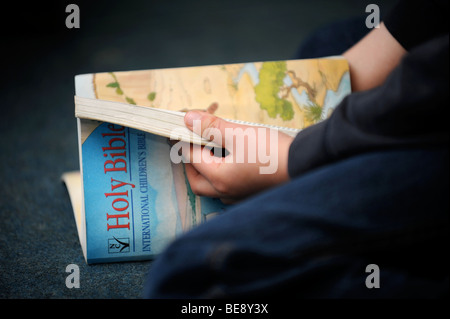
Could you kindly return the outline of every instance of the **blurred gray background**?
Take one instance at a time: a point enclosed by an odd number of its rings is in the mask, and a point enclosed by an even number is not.
[[[27,4],[16,3],[1,12],[2,54],[0,133],[0,298],[139,298],[151,262],[138,262],[87,266],[82,256],[68,194],[60,179],[62,172],[79,169],[76,124],[74,116],[74,75],[84,73],[174,67],[294,58],[301,42],[317,29],[330,23],[358,16],[366,16],[365,7],[374,1],[289,0],[165,1],[78,1],[74,0]],[[67,29],[65,25],[65,8],[70,3],[78,3],[81,14],[81,29]],[[66,266],[73,263],[80,266],[81,288],[69,289],[65,287]],[[391,1],[376,1],[383,12],[392,6]]]

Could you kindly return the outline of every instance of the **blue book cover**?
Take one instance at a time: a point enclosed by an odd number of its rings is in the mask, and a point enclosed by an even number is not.
[[[221,202],[216,199],[198,197],[192,194],[186,182],[183,164],[173,164],[169,158],[170,146],[166,138],[125,127],[107,123],[100,123],[90,134],[82,146],[82,154],[83,180],[86,223],[86,258],[89,263],[112,261],[149,259],[160,253],[177,235],[206,220],[206,215],[219,212],[222,208]],[[200,199],[199,203],[194,202]]]

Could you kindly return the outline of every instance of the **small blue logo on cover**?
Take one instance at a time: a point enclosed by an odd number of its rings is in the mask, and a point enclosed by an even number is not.
[[[108,253],[126,253],[130,252],[130,239],[128,238],[118,238],[114,237],[108,239]]]

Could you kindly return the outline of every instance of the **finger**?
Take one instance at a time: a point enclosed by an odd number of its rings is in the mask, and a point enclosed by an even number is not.
[[[234,138],[233,131],[238,128],[247,128],[247,126],[229,122],[222,119],[206,112],[196,111],[191,111],[186,113],[184,119],[186,127],[202,137],[214,142],[219,145],[226,146],[226,140],[229,139],[231,143],[233,138]]]
[[[192,164],[196,169],[198,171],[208,179],[211,181],[219,175],[219,171],[217,171],[221,162],[225,160],[221,157],[222,153],[222,149],[216,149],[215,148],[213,152],[209,147],[187,143],[188,142],[179,141],[175,144],[171,146],[170,152],[170,156],[172,161],[176,163],[180,162]]]
[[[185,166],[185,170],[191,189],[195,194],[200,196],[215,197],[220,197],[221,195],[211,184],[208,180],[195,169],[192,164],[187,163]]]
[[[214,185],[214,181],[222,180],[224,168],[223,166],[225,159],[220,156],[215,156],[214,151],[209,148],[205,146],[191,145],[190,149],[189,158],[189,163],[203,176],[209,181],[211,185]]]
[[[218,103],[212,103],[206,110],[206,112],[210,114],[214,114],[215,112],[218,108]]]
[[[222,203],[226,205],[229,205],[234,204],[238,202],[238,200],[230,198],[219,198]]]
[[[207,108],[203,110],[204,109],[190,109],[184,108],[178,111],[182,112],[197,111],[204,111],[213,115],[218,108],[218,103],[214,102]]]

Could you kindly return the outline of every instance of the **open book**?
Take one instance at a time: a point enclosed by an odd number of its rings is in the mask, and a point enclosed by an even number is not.
[[[75,117],[82,119],[87,119],[101,121],[120,125],[177,140],[200,145],[210,145],[212,142],[203,138],[186,128],[184,124],[184,120],[185,112],[181,112],[173,111],[146,106],[139,106],[131,104],[94,99],[84,98],[75,96]],[[259,123],[253,123],[242,121],[224,119],[230,122],[254,126],[260,126],[274,128],[282,132],[291,136],[295,136],[299,131],[299,129],[281,127]]]
[[[350,93],[350,81],[347,62],[341,56],[316,59],[260,62],[165,69],[112,72],[79,75],[75,77],[75,113],[77,118],[80,160],[80,172],[69,172],[63,175],[71,200],[83,253],[88,263],[123,261],[151,259],[157,255],[179,234],[222,212],[225,207],[218,199],[196,196],[191,190],[185,174],[183,163],[176,164],[170,161],[170,145],[167,139],[176,128],[176,138],[192,143],[203,144],[207,142],[187,129],[183,120],[185,111],[192,109],[204,109],[217,102],[214,114],[227,120],[250,125],[261,125],[280,128],[286,134],[294,135],[305,127],[326,119],[345,96]]]

